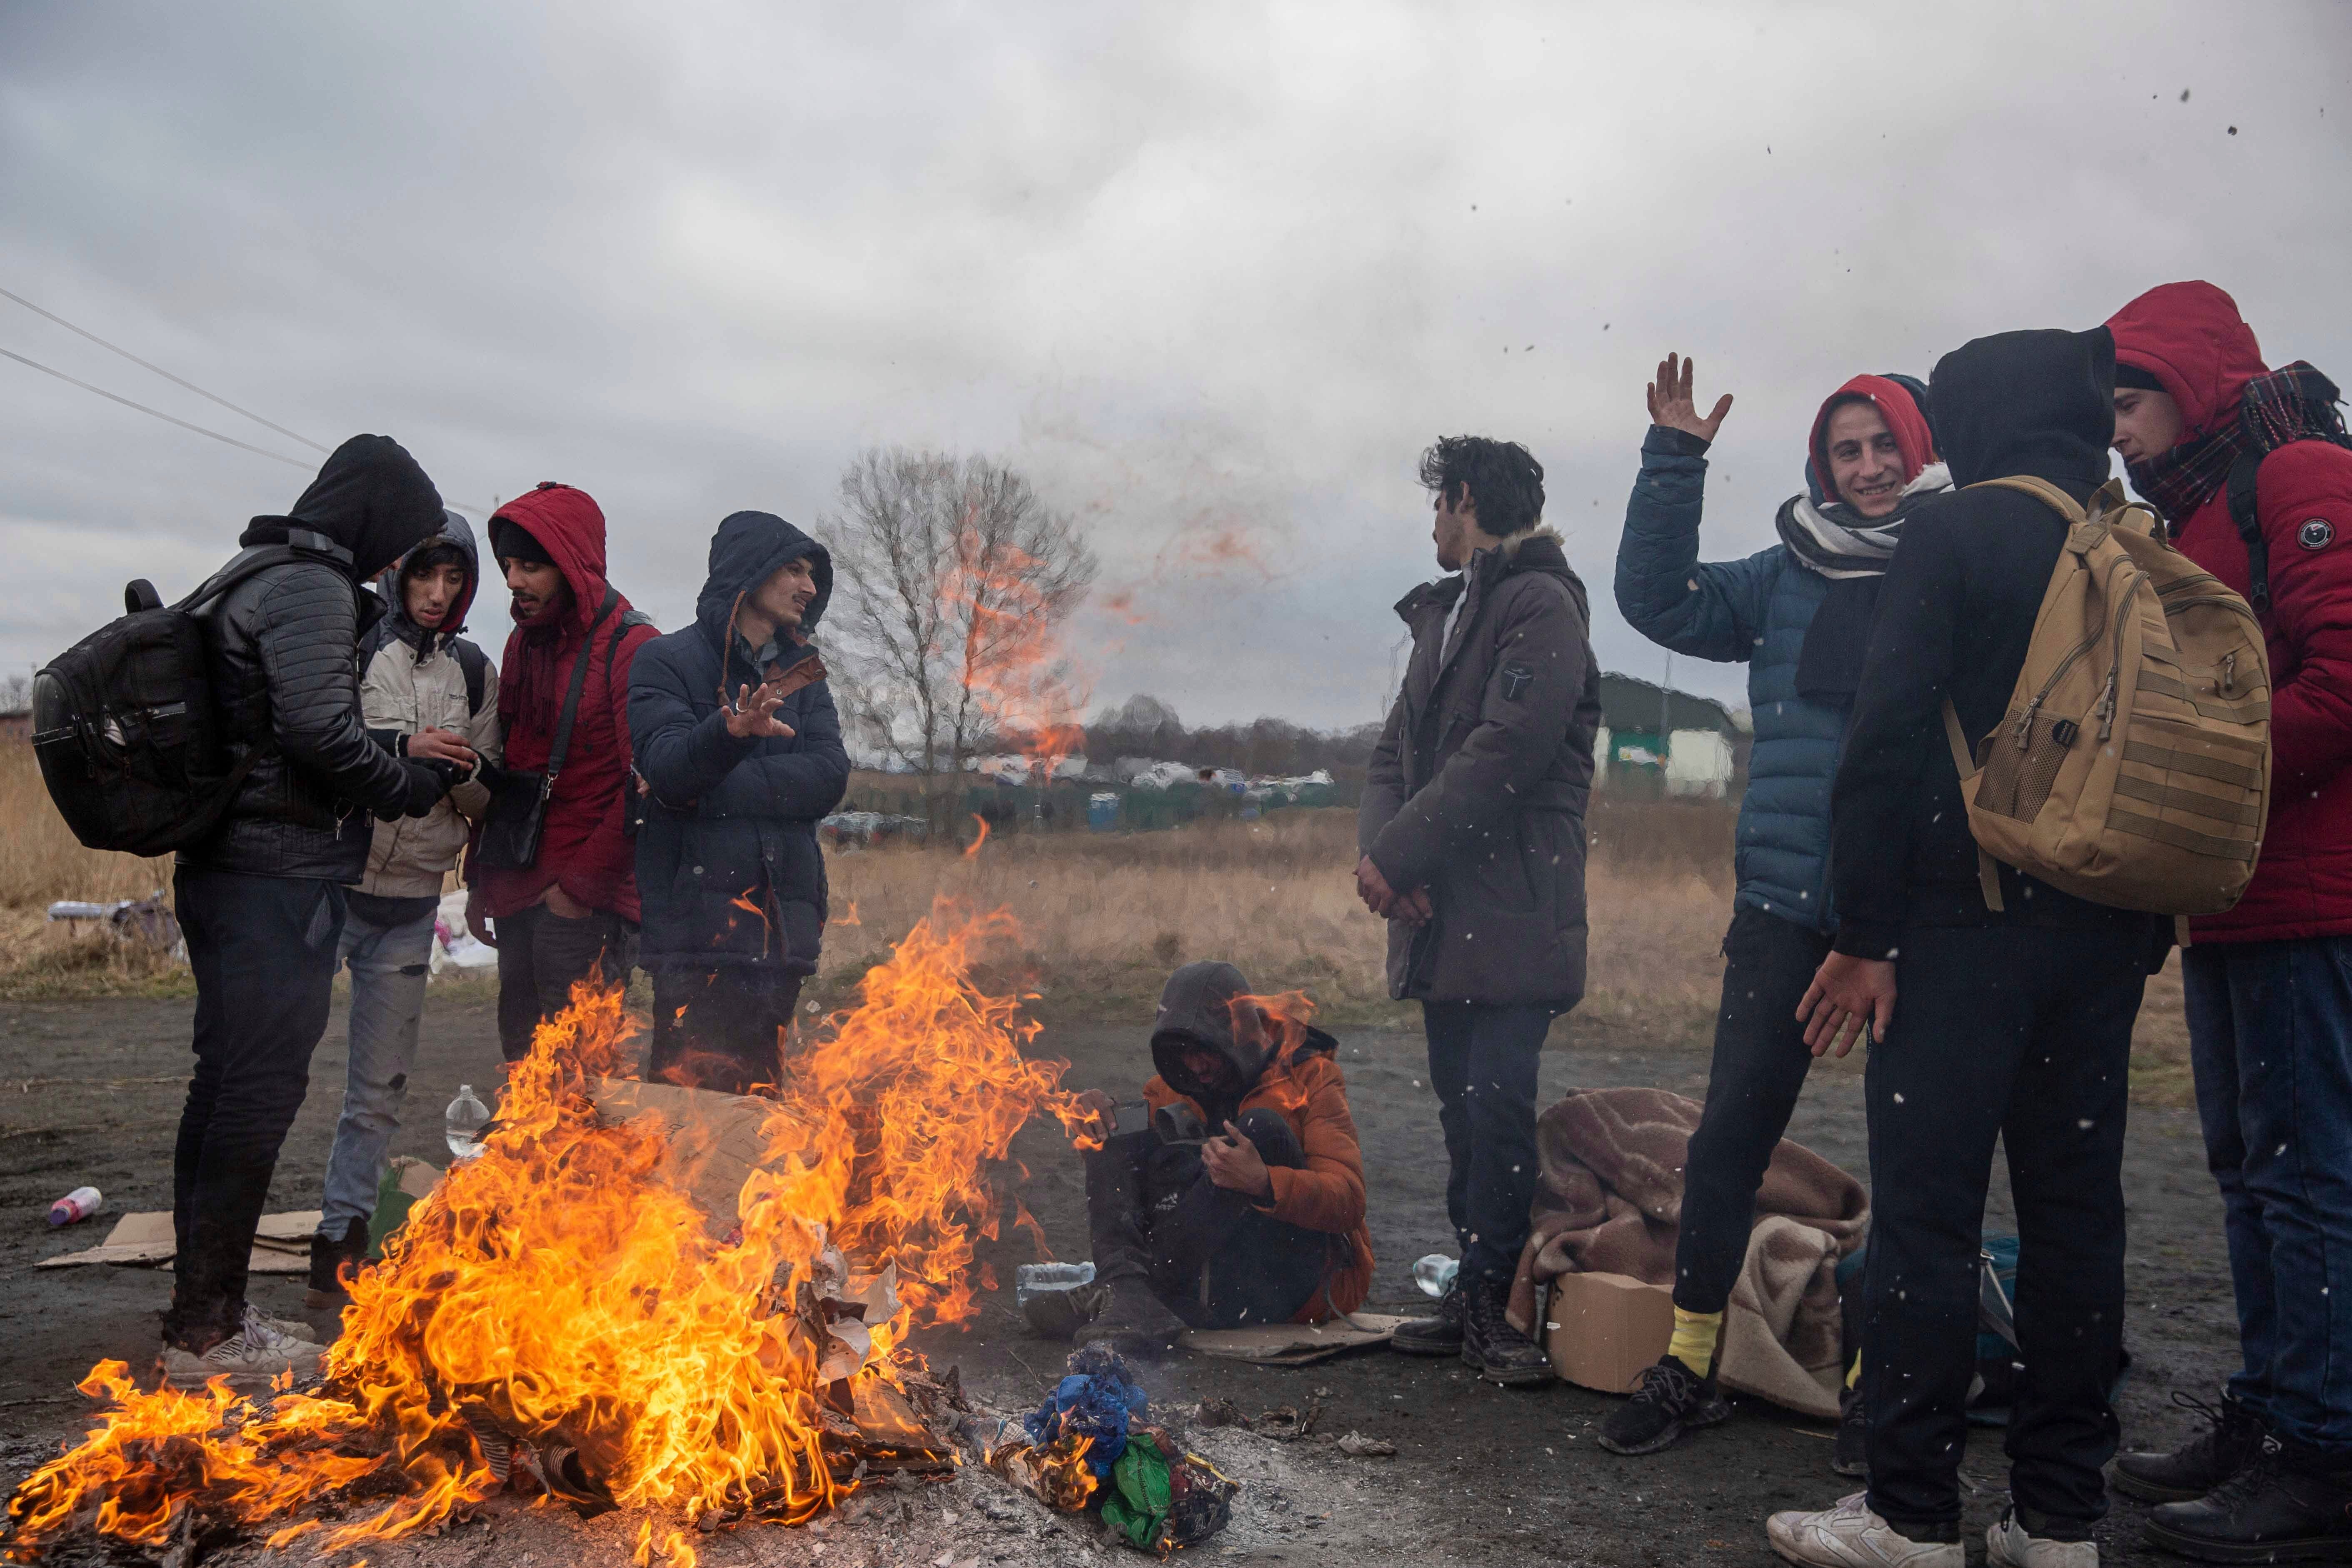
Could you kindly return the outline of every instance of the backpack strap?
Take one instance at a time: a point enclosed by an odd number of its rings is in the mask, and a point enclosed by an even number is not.
[[[2270,604],[2267,543],[2262,530],[2258,506],[2258,474],[2264,452],[2247,449],[2232,464],[2227,480],[2228,505],[2234,526],[2247,551],[2249,572],[2248,603],[2258,616],[2268,614]]]
[[[459,664],[466,686],[469,715],[478,715],[485,700],[488,663],[487,653],[470,641],[458,637],[451,640],[447,649]]]
[[[1951,700],[1947,697],[1942,704],[1942,717],[1947,738],[1960,779],[1964,783],[1978,771],[1962,723]],[[1988,909],[1997,913],[2004,910],[2004,902],[2000,884],[1997,864],[1979,843],[1977,847],[1980,890]]]
[[[651,616],[634,607],[623,613],[608,642],[606,661],[608,681],[617,656],[617,651],[628,630],[640,626],[650,626],[656,624]]]
[[[2008,489],[2032,496],[2059,513],[2070,524],[2080,524],[2089,520],[2083,507],[2057,485],[2035,476],[2017,475],[1979,481],[1967,489],[1991,488]]]
[[[546,768],[547,789],[551,794],[565,761],[593,654],[593,643],[584,638],[561,715]],[[591,637],[619,600],[617,591],[608,586],[607,593],[589,628]]]

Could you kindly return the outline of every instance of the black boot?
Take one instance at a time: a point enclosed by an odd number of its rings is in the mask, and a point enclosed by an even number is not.
[[[1484,1378],[1507,1386],[1547,1384],[1557,1376],[1544,1351],[1507,1321],[1507,1310],[1510,1284],[1509,1279],[1476,1280],[1468,1285],[1464,1307],[1462,1360]]]
[[[2321,1470],[2307,1455],[2291,1454],[2276,1437],[2265,1436],[2252,1460],[2200,1500],[2166,1503],[2151,1511],[2144,1531],[2149,1543],[2191,1558],[2218,1563],[2263,1563],[2303,1559],[2352,1561],[2352,1472]]]
[[[343,1276],[364,1266],[368,1248],[369,1224],[362,1218],[350,1219],[342,1238],[331,1238],[321,1234],[312,1236],[310,1247],[306,1309],[316,1311],[341,1308],[350,1302]]]
[[[1657,1452],[1673,1445],[1684,1431],[1721,1422],[1729,1416],[1729,1407],[1719,1393],[1712,1372],[1702,1379],[1676,1357],[1669,1353],[1644,1373],[1640,1386],[1604,1422],[1598,1439],[1603,1448],[1619,1455],[1636,1456]]]
[[[1834,1473],[1849,1479],[1866,1479],[1868,1474],[1866,1407],[1858,1385],[1842,1389],[1840,1400],[1840,1422],[1834,1436],[1832,1468]]]
[[[1187,1325],[1164,1305],[1139,1273],[1113,1279],[1108,1284],[1109,1303],[1099,1315],[1073,1337],[1081,1344],[1108,1342],[1123,1358],[1148,1363],[1164,1360],[1175,1351],[1179,1336],[1187,1331]]]
[[[1465,1289],[1458,1276],[1439,1301],[1433,1316],[1406,1321],[1393,1329],[1390,1342],[1393,1349],[1408,1354],[1457,1356],[1463,1352]]]
[[[2111,1481],[2116,1490],[2146,1501],[2161,1503],[2188,1500],[2205,1496],[2243,1467],[2258,1450],[2264,1432],[2260,1418],[2225,1393],[2218,1408],[2186,1394],[2175,1393],[2172,1403],[2203,1418],[2206,1426],[2170,1452],[2127,1452],[2115,1459]]]

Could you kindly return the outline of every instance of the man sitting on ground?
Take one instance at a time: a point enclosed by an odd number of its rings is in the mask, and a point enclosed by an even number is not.
[[[1158,1073],[1143,1089],[1149,1125],[1115,1133],[1086,1157],[1089,1226],[1097,1279],[1112,1292],[1109,1313],[1089,1334],[1161,1343],[1181,1331],[1323,1321],[1355,1310],[1367,1295],[1372,1269],[1360,1152],[1332,1036],[1267,1010],[1232,963],[1202,961],[1177,970],[1164,990],[1150,1047]],[[1097,1090],[1087,1100],[1108,1120],[1115,1110],[1111,1097]]]

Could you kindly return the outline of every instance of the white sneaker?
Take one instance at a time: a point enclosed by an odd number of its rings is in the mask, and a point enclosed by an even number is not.
[[[1771,1515],[1766,1525],[1768,1541],[1779,1556],[1803,1568],[1965,1568],[1965,1549],[1958,1542],[1921,1542],[1904,1537],[1866,1507],[1866,1494],[1859,1492],[1842,1499],[1832,1510],[1822,1511],[1786,1511]]]
[[[2098,1568],[2099,1553],[2095,1541],[2066,1542],[2034,1538],[2016,1518],[2013,1507],[1987,1531],[1988,1563],[1993,1568]]]
[[[163,1383],[173,1387],[199,1388],[216,1376],[226,1376],[232,1390],[245,1394],[266,1393],[274,1381],[290,1371],[297,1380],[317,1375],[325,1348],[298,1334],[288,1332],[248,1303],[238,1331],[200,1354],[166,1345],[159,1359]]]

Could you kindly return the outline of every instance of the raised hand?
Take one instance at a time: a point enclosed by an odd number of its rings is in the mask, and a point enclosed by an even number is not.
[[[1657,379],[1647,386],[1647,408],[1653,424],[1676,429],[1712,442],[1734,402],[1732,395],[1722,395],[1708,416],[1702,418],[1696,414],[1693,390],[1695,362],[1671,353],[1658,365]]]
[[[725,710],[724,724],[730,735],[736,738],[792,737],[795,731],[772,716],[789,693],[773,682],[765,682],[755,691],[747,685],[740,685],[736,701]]]

